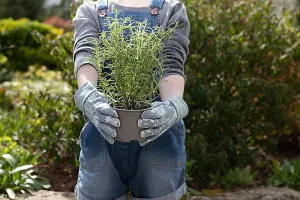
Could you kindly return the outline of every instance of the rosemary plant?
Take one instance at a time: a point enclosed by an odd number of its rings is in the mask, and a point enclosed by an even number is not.
[[[94,40],[93,61],[98,68],[99,78],[98,89],[106,95],[112,102],[112,106],[116,108],[127,109],[142,109],[148,107],[158,94],[158,87],[163,75],[164,71],[163,63],[167,56],[160,56],[163,46],[163,40],[170,37],[175,28],[171,28],[167,30],[163,30],[159,27],[150,28],[147,24],[147,20],[140,22],[132,20],[130,17],[120,19],[117,13],[116,17],[107,17],[106,24],[108,28],[107,32],[102,31],[97,39]]]

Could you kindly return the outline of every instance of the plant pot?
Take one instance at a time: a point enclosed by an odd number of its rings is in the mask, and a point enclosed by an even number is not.
[[[124,142],[129,142],[133,140],[141,141],[145,140],[144,138],[140,137],[140,133],[142,129],[138,127],[138,120],[141,116],[142,114],[145,110],[149,110],[150,108],[143,109],[139,110],[129,110],[114,108],[117,112],[119,117],[120,123],[120,127],[118,127],[116,128],[117,134],[116,140]]]

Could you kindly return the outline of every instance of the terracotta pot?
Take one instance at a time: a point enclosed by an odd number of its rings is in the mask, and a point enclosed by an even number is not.
[[[120,120],[120,127],[116,128],[117,134],[116,140],[124,142],[129,142],[133,140],[142,141],[145,139],[139,136],[142,129],[138,127],[138,120],[141,116],[143,112],[144,111],[150,109],[150,108],[138,110],[129,110],[114,108],[117,112]]]

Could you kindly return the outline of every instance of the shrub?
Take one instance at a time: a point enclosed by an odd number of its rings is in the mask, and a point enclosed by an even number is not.
[[[32,31],[32,35],[37,42],[41,45],[44,51],[44,52],[48,52],[55,63],[57,67],[62,73],[62,77],[64,77],[64,82],[65,80],[68,84],[72,94],[74,94],[77,89],[77,81],[75,77],[73,69],[74,69],[73,56],[73,34],[71,33],[66,33],[52,40],[49,39],[42,34],[37,31]]]
[[[61,159],[68,158],[72,164],[77,163],[79,152],[79,146],[78,141],[80,130],[83,126],[84,121],[70,101],[68,97],[62,97],[55,94],[50,94],[45,91],[40,91],[38,92],[33,92],[23,99],[17,99],[20,101],[15,105],[15,109],[9,112],[5,112],[1,111],[0,116],[1,121],[0,126],[0,136],[10,136],[16,139],[22,146],[31,151],[41,151],[45,150],[46,152],[43,156],[41,162],[45,161],[50,163],[54,161],[60,161]]]
[[[84,121],[78,110],[75,106],[72,95],[69,90],[62,88],[66,86],[61,79],[61,73],[48,70],[44,67],[36,68],[32,66],[28,72],[24,73],[15,73],[13,81],[4,83],[0,91],[0,136],[11,136],[27,149],[34,152],[39,151],[46,150],[46,153],[42,155],[43,162],[59,161],[64,158],[70,160],[71,164],[77,163],[79,151],[78,141],[80,130],[83,126]]]
[[[297,2],[296,15],[296,21],[298,26],[300,26],[300,0],[297,0],[296,4]]]
[[[31,1],[23,0],[17,0],[19,1],[13,0],[3,0],[1,1],[0,14],[0,18],[5,18],[9,17],[18,18],[27,17],[31,19],[37,19],[38,16],[43,12],[44,12],[43,5],[44,7],[45,0],[29,0]]]
[[[189,170],[188,177],[193,177],[191,185],[199,187],[208,187],[212,180],[213,175],[219,173],[223,178],[232,169],[238,168],[242,169],[246,166],[254,163],[255,149],[260,148],[267,150],[277,150],[279,138],[283,136],[292,141],[291,136],[295,132],[296,138],[300,125],[298,112],[292,109],[299,108],[299,76],[299,62],[300,58],[299,31],[290,25],[290,14],[280,19],[273,15],[273,9],[269,1],[265,0],[258,1],[254,0],[245,1],[223,0],[217,0],[212,2],[203,0],[185,0],[189,15],[191,26],[191,37],[190,53],[186,67],[187,81],[185,91],[185,98],[190,108],[190,114],[185,120],[188,134],[187,141],[188,158],[193,161],[193,170]],[[35,32],[35,39],[42,43],[45,52],[50,53],[61,70],[74,95],[77,86],[73,71],[72,53],[73,35],[68,33],[56,39],[49,40],[42,34]],[[73,102],[70,97],[69,102]],[[76,116],[80,116],[78,111]]]
[[[69,158],[71,163],[78,164],[79,146],[78,141],[80,130],[83,126],[84,121],[82,115],[75,105],[73,95],[77,89],[77,83],[73,69],[73,32],[68,32],[53,38],[49,38],[38,30],[34,30],[31,34],[35,42],[41,45],[41,49],[47,54],[56,65],[58,70],[62,71],[61,75],[68,84],[71,91],[66,95],[50,93],[46,91],[41,91],[37,93],[32,93],[20,104],[19,108],[26,108],[21,111],[23,117],[32,116],[31,123],[24,126],[31,127],[25,132],[23,128],[16,132],[25,144],[31,146],[32,149],[46,149],[47,151],[46,155],[47,157],[45,161],[50,162],[53,160],[59,161],[64,158]],[[43,142],[39,143],[31,143],[32,138],[36,138],[36,134],[43,138]],[[71,6],[74,12],[81,2],[81,0],[77,2],[73,1]]]
[[[40,157],[41,153],[33,154],[20,146],[9,137],[0,137],[0,153],[1,151],[0,158],[0,194],[7,194],[8,198],[15,199],[15,192],[21,192],[23,193],[27,191],[31,192],[33,190],[48,189],[50,186],[46,180],[33,174],[35,171],[33,167],[37,164],[37,159]]]
[[[284,160],[282,164],[278,161],[277,160],[273,160],[273,170],[268,180],[268,184],[273,186],[280,187],[290,187],[299,190],[300,188],[300,161],[299,159],[295,159],[290,161]]]
[[[14,111],[19,114],[18,120],[19,128],[13,132],[15,137],[18,138],[19,143],[26,147],[28,149],[33,151],[37,150],[41,151],[46,149],[46,154],[42,157],[48,162],[55,161],[59,161],[64,158],[70,158],[72,163],[78,158],[79,152],[79,146],[78,141],[80,130],[83,126],[83,121],[82,116],[78,115],[78,112],[73,102],[68,95],[64,96],[48,93],[47,91],[31,92],[28,96],[18,103],[18,107]]]
[[[288,137],[292,133],[299,130],[299,124],[288,114],[291,107],[296,101],[299,93],[300,39],[300,33],[290,25],[290,15],[286,15],[281,19],[277,18],[269,1],[265,0],[260,1],[252,0],[247,1],[219,0],[213,2],[201,0],[186,0],[191,26],[191,37],[190,53],[186,68],[187,80],[185,94],[185,98],[190,108],[190,115],[185,119],[189,136],[187,146],[189,159],[195,160],[197,168],[192,175],[195,179],[195,183],[200,187],[208,186],[211,179],[210,175],[219,172],[223,175],[230,169],[253,163],[254,149],[263,148],[268,151],[277,149],[278,138],[282,135]]]
[[[230,169],[225,175],[221,175],[219,172],[213,175],[211,175],[212,183],[211,181],[210,185],[213,186],[217,185],[223,188],[228,189],[239,187],[248,187],[254,184],[254,180],[256,175],[255,171],[253,174],[251,171],[251,167],[249,166],[246,167],[241,169],[237,167],[233,169]]]
[[[62,34],[63,30],[52,27],[52,26],[40,23],[37,21],[31,21],[27,19],[21,19],[17,20],[9,19],[2,19],[0,22],[0,45],[2,50],[1,53],[7,57],[8,61],[3,65],[10,69],[26,70],[29,65],[38,63],[40,64],[44,64],[50,67],[55,67],[55,63],[53,61],[49,56],[49,54],[45,52],[41,49],[39,44],[34,40],[31,34],[32,30],[37,30],[47,38],[49,39],[53,39]]]

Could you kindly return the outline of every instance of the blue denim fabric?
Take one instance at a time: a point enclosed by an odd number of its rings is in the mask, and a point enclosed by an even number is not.
[[[185,178],[184,179],[186,158],[185,145],[185,131],[184,122],[180,121],[173,126],[160,137],[144,146],[140,146],[137,141],[132,141],[127,143],[118,141],[111,145],[104,139],[93,124],[88,120],[81,132],[80,141],[81,150],[79,159],[80,163],[80,167],[77,186],[75,191],[79,200],[101,200],[126,199],[127,192],[131,190],[132,199],[175,200],[180,198],[184,193],[186,189]]]
[[[81,149],[79,158],[80,164],[77,184],[75,188],[75,192],[78,200],[116,200],[129,199],[127,194],[130,190],[131,199],[142,200],[142,199],[161,200],[177,200],[186,192],[185,173],[186,156],[185,143],[185,126],[182,120],[178,122],[158,138],[144,146],[140,146],[137,141],[132,141],[127,143],[118,141],[111,145],[105,140],[93,124],[88,120],[80,133],[80,145]],[[131,16],[135,20],[142,21],[146,18],[149,19],[149,27],[158,26],[158,16],[150,14],[150,12],[138,12],[129,10],[119,11],[121,17]],[[153,0],[151,6],[159,8],[163,5],[164,0]],[[98,7],[100,9],[106,9],[106,0],[100,0]],[[105,23],[105,17],[100,17],[101,27],[102,31],[106,31]],[[108,12],[106,16],[114,16],[114,12]],[[160,100],[159,96],[156,100]]]

